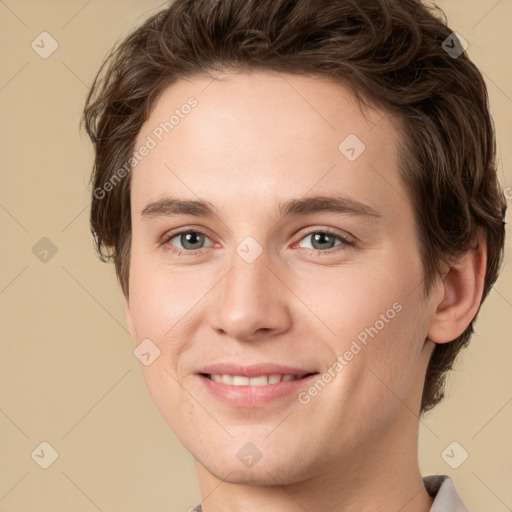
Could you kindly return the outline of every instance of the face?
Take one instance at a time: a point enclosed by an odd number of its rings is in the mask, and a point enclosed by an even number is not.
[[[361,454],[382,453],[384,440],[395,438],[407,422],[415,426],[425,371],[433,343],[425,341],[433,302],[422,295],[422,273],[411,204],[399,178],[398,157],[399,132],[390,114],[371,108],[363,114],[347,87],[318,78],[257,72],[249,74],[226,73],[220,81],[200,77],[176,82],[164,92],[138,136],[135,148],[150,147],[145,157],[133,168],[131,180],[132,238],[127,318],[134,337],[149,354],[141,367],[147,386],[160,413],[187,449],[208,472],[233,482],[276,483],[297,482],[343,462],[360,460]]]

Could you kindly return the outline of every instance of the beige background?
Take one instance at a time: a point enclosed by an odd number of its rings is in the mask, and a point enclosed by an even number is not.
[[[97,261],[88,227],[89,185],[92,149],[86,136],[77,130],[88,86],[102,59],[113,43],[159,7],[160,2],[147,0],[112,1],[42,1],[0,0],[1,67],[0,71],[1,147],[0,217],[3,246],[0,270],[0,302],[2,325],[0,408],[0,512],[91,511],[183,511],[200,501],[192,459],[160,417],[147,392],[125,323],[121,294],[112,266]],[[503,512],[512,509],[512,391],[510,319],[512,315],[512,288],[511,243],[508,239],[504,272],[485,304],[469,349],[464,353],[448,383],[448,398],[425,418],[420,427],[420,459],[422,474],[450,474],[469,509]],[[504,187],[512,187],[512,74],[510,69],[512,0],[447,0],[438,2],[448,15],[449,25],[471,43],[468,52],[486,76],[497,130],[501,180]],[[30,455],[45,440],[58,452],[58,459],[47,469],[42,469]],[[60,46],[45,60],[30,45],[42,31],[49,32]],[[51,240],[58,252],[43,263],[31,250],[44,236]],[[461,446],[454,449],[454,459],[460,459],[463,449],[469,453],[468,460],[453,470],[440,455],[453,440]]]

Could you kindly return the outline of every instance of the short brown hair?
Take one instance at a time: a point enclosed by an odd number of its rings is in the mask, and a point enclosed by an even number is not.
[[[131,232],[130,209],[130,173],[107,194],[98,194],[132,156],[137,135],[160,94],[178,79],[225,69],[243,71],[262,70],[322,76],[348,84],[359,99],[382,107],[394,115],[403,128],[400,169],[402,178],[413,202],[418,241],[424,272],[424,289],[427,294],[440,271],[440,263],[463,253],[481,230],[485,234],[488,254],[482,302],[497,279],[503,255],[506,202],[497,180],[494,131],[484,79],[465,53],[455,56],[445,51],[447,40],[451,47],[459,44],[448,27],[443,12],[434,5],[429,7],[417,0],[198,0],[175,0],[164,10],[153,15],[112,50],[98,72],[86,101],[83,122],[95,148],[95,163],[91,179],[94,188],[90,221],[98,253],[103,262],[113,258],[123,293],[128,296]],[[461,348],[467,345],[473,331],[472,321],[463,334],[451,342],[436,345],[427,370],[420,412],[431,409],[443,398],[445,377]]]

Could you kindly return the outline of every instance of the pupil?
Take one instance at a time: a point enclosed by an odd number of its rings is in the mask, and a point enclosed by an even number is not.
[[[326,242],[321,240],[325,238],[328,239],[332,237],[328,234],[322,233],[316,233],[314,236],[314,241],[316,242],[320,242],[320,244],[324,243]],[[330,240],[332,243],[332,239]],[[328,241],[329,243],[329,240],[327,240]]]
[[[184,235],[185,241],[185,243],[182,242],[183,245],[186,249],[187,247],[187,244],[192,244],[197,243],[198,233],[190,232],[192,233],[187,233]],[[189,248],[194,249],[194,247],[188,247]],[[191,239],[192,237],[192,241]]]

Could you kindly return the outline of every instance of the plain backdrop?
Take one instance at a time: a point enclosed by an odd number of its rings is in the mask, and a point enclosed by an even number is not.
[[[126,329],[121,291],[116,281],[113,265],[97,261],[88,224],[92,146],[78,126],[85,97],[97,69],[110,46],[160,7],[161,2],[146,0],[38,1],[0,0],[1,65],[0,70],[1,157],[0,212],[2,243],[0,270],[0,301],[2,342],[0,354],[0,512],[108,511],[113,512],[184,511],[200,501],[193,461],[158,414],[145,387],[138,360],[133,355],[134,343]],[[422,474],[447,474],[453,476],[458,490],[469,509],[502,512],[512,510],[512,392],[510,320],[512,316],[512,291],[511,242],[507,240],[504,271],[483,307],[469,348],[462,354],[448,380],[446,400],[421,421],[419,454]],[[449,25],[469,42],[468,53],[486,77],[497,134],[501,182],[512,198],[512,73],[510,68],[512,0],[444,0],[436,3],[447,13]],[[55,454],[59,457],[47,468],[40,467]]]

